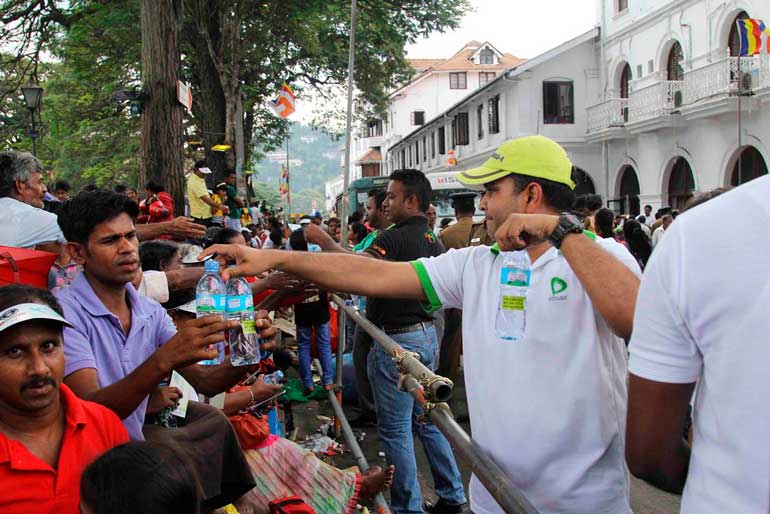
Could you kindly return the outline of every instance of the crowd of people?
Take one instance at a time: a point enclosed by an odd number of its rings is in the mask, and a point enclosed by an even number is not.
[[[391,356],[356,326],[351,335],[361,421],[375,421],[388,466],[363,473],[330,467],[285,438],[268,421],[282,386],[264,382],[262,376],[296,364],[306,395],[315,389],[309,351],[314,342],[321,358],[320,387],[333,389],[328,291],[346,293],[368,319],[427,366],[452,379],[463,368],[473,437],[536,509],[543,514],[631,513],[629,472],[664,490],[682,494],[682,513],[769,512],[769,440],[761,402],[770,385],[763,368],[767,265],[764,239],[756,238],[752,223],[766,218],[770,178],[760,178],[732,191],[720,189],[695,196],[682,211],[645,205],[639,217],[613,213],[597,194],[575,198],[572,163],[559,145],[543,136],[527,136],[503,143],[482,166],[456,174],[469,190],[452,196],[455,219],[437,220],[429,181],[419,170],[393,171],[386,190],[371,190],[365,211],[346,218],[307,216],[294,231],[263,207],[249,206],[238,194],[234,172],[209,190],[205,160],[195,163],[187,184],[188,216],[181,216],[161,184],[149,183],[141,202],[135,191],[86,188],[70,198],[71,186],[61,180],[46,190],[39,161],[27,153],[0,152],[0,246],[40,249],[57,255],[45,290],[18,284],[0,288],[0,512],[197,513],[233,505],[242,513],[268,511],[270,503],[295,496],[318,513],[352,512],[359,501],[389,488],[394,513],[459,514],[469,508],[476,514],[502,513],[486,486],[473,476],[466,492],[450,443],[399,384],[399,372]],[[227,265],[222,277],[245,276],[251,285],[263,358],[257,366],[201,365],[234,322],[215,316],[196,317],[194,288],[204,271],[199,262],[212,257]],[[269,311],[280,305],[293,305],[299,356],[277,345]],[[510,258],[526,251],[525,301],[514,304],[503,299]],[[438,501],[424,503],[418,479],[413,432],[424,445]],[[505,310],[523,310],[525,323],[520,340],[505,339]],[[478,201],[485,220],[473,220]]]

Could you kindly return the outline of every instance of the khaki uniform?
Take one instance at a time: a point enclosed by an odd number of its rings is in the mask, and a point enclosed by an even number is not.
[[[440,232],[439,237],[447,250],[452,249],[459,249],[467,247],[469,242],[473,222],[471,217],[459,219],[455,224],[449,226]]]
[[[479,245],[491,246],[494,242],[487,232],[486,226],[484,222],[472,224],[472,229],[470,234],[470,238],[467,246],[481,246]]]

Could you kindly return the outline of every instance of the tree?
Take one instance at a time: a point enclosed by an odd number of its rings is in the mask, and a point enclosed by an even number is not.
[[[141,162],[140,185],[150,180],[163,184],[174,200],[178,216],[183,213],[184,205],[183,133],[182,106],[177,100],[177,88],[178,72],[181,64],[179,45],[183,0],[141,0],[142,65],[143,91],[146,98],[142,117],[141,144]]]

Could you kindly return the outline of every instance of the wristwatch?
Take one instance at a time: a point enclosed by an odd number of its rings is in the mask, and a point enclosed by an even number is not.
[[[546,239],[556,248],[559,249],[565,236],[572,233],[582,233],[583,229],[583,225],[577,216],[567,212],[563,212],[559,217],[559,222],[555,229]]]

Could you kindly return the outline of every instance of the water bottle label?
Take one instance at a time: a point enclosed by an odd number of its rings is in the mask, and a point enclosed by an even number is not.
[[[248,310],[251,306],[253,309],[253,300],[251,305],[249,305],[249,300],[251,300],[251,295],[239,295],[237,296],[231,296],[227,297],[227,311],[230,312],[243,311]]]
[[[521,311],[525,310],[526,297],[520,296],[511,296],[503,295],[501,301],[501,309],[511,311]]]
[[[243,335],[252,335],[257,333],[255,322],[252,320],[245,320],[241,322],[242,329]]]
[[[217,314],[225,311],[225,303],[226,297],[223,295],[198,295],[196,298],[196,312],[203,314],[215,313]]]
[[[529,286],[530,280],[530,270],[508,267],[503,267],[501,271],[501,284],[511,286],[525,287]]]

